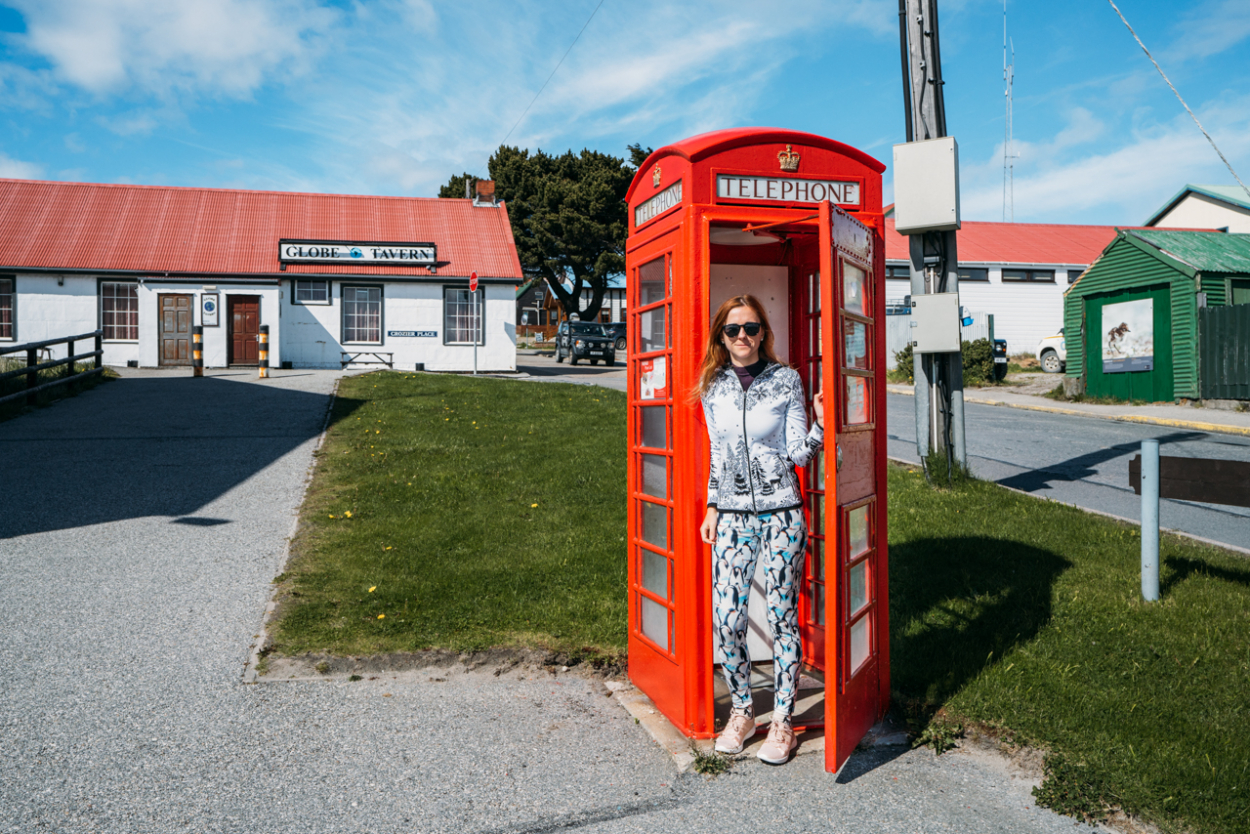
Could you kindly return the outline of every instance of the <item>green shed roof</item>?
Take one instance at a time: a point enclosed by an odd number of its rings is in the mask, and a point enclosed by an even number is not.
[[[1180,231],[1155,229],[1136,229],[1122,233],[1141,240],[1171,259],[1198,272],[1213,273],[1239,273],[1250,274],[1250,234],[1231,234],[1219,232]]]

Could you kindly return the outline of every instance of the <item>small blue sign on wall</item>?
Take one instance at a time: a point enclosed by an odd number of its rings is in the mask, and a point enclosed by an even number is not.
[[[419,331],[397,330],[387,331],[388,337],[437,337],[437,331]]]

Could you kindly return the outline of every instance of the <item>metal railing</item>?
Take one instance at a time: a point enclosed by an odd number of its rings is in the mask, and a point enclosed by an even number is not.
[[[0,397],[0,405],[24,396],[28,405],[36,405],[38,393],[56,386],[74,382],[92,375],[102,373],[102,329],[84,334],[0,348],[0,357],[11,354],[25,352],[27,366],[0,373],[0,381],[26,375],[26,386],[24,390]],[[38,363],[38,351],[61,344],[67,344],[67,357]],[[44,383],[39,383],[39,371],[66,365],[65,373],[58,378]],[[94,351],[74,354],[74,344],[87,339],[94,339]],[[94,358],[93,368],[82,371],[75,371],[75,362]]]

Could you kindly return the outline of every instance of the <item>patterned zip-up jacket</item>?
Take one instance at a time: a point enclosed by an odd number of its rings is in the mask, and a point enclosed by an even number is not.
[[[817,423],[808,432],[804,393],[799,372],[778,363],[770,363],[754,380],[747,391],[743,391],[737,375],[727,366],[715,379],[702,398],[710,442],[710,470],[706,504],[723,512],[763,513],[799,507],[803,504],[794,467],[806,465],[823,443],[823,428]]]

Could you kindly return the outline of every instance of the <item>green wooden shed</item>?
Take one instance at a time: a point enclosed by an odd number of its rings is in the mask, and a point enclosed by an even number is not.
[[[1185,398],[1250,398],[1250,235],[1194,231],[1135,229],[1117,231],[1117,236],[1065,294],[1064,317],[1066,334],[1082,334],[1067,340],[1066,366],[1070,389],[1079,377],[1087,394],[1128,400],[1163,401]]]

